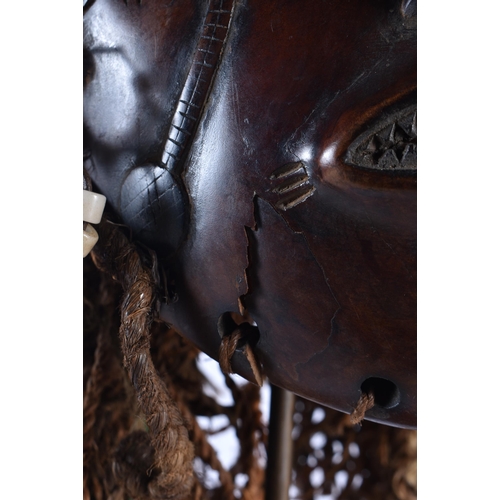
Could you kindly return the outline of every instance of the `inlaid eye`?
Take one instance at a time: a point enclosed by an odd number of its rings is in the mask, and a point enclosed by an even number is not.
[[[344,161],[348,164],[359,167],[384,171],[416,171],[417,165],[417,110],[415,104],[398,112],[381,118],[368,130],[359,135],[348,148]]]

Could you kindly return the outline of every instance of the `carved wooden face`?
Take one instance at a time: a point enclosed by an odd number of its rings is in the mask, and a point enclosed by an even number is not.
[[[85,14],[85,46],[84,107],[86,166],[99,190],[137,238],[157,251],[168,274],[177,300],[162,307],[161,316],[216,359],[221,338],[235,323],[248,322],[257,327],[255,351],[270,382],[341,411],[351,412],[362,390],[373,389],[377,405],[366,414],[368,419],[406,427],[416,426],[416,19],[411,2],[361,0],[321,2],[247,0],[239,3],[228,0],[163,2],[96,0]],[[233,369],[250,380],[253,376],[245,358],[238,350],[233,358]]]

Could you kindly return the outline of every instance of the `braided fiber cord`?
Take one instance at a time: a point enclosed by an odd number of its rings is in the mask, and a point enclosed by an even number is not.
[[[202,399],[203,392],[202,385],[203,378],[197,370],[195,360],[199,351],[188,343],[173,330],[165,330],[165,326],[155,322],[153,326],[155,333],[152,350],[153,358],[159,374],[170,389],[172,397],[176,402],[189,430],[189,436],[195,448],[195,455],[215,471],[219,473],[220,487],[215,493],[214,499],[229,500],[234,500],[234,484],[232,476],[222,465],[214,449],[208,441],[206,433],[200,427],[186,401],[193,400],[195,392],[197,399]],[[211,408],[212,414],[223,414],[223,408],[212,403]]]
[[[353,424],[350,416],[297,397],[294,419],[294,464],[295,478],[293,482],[298,489],[297,495],[290,496],[290,500],[311,500],[320,495],[331,495],[338,500],[417,500],[416,443],[416,431],[385,426],[364,420],[362,428],[359,424]],[[312,484],[311,473],[316,470],[323,470],[324,478],[321,484]],[[341,486],[337,480],[340,471],[346,479],[346,483]],[[313,414],[321,407],[322,419],[313,418]]]
[[[103,498],[103,487],[97,479],[103,475],[102,473],[94,475],[91,474],[92,469],[98,469],[101,465],[96,456],[99,450],[96,445],[97,421],[99,417],[98,410],[101,403],[101,397],[105,387],[106,345],[105,333],[101,330],[98,335],[94,363],[88,378],[84,394],[83,407],[83,420],[84,424],[83,431],[83,459],[84,481],[84,500],[91,500],[91,489],[95,497]],[[90,488],[90,481],[94,482]]]
[[[84,296],[84,344],[87,348],[84,351],[85,366],[90,368],[84,371],[83,417],[83,483],[85,500],[93,499],[97,500],[110,499],[121,493],[114,483],[108,481],[111,470],[112,455],[118,443],[128,431],[132,422],[132,408],[134,404],[129,384],[125,378],[118,352],[111,339],[111,331],[119,328],[119,319],[116,309],[116,299],[118,295],[118,286],[105,274],[96,275],[95,269],[90,260],[84,259],[84,290],[86,295],[99,300],[91,300]]]
[[[162,498],[172,500],[187,499],[194,483],[192,464],[194,453],[182,415],[170,395],[166,386],[157,373],[150,356],[150,328],[158,307],[156,255],[152,252],[145,256],[150,262],[146,265],[137,248],[125,236],[117,226],[103,219],[100,225],[101,240],[92,253],[92,258],[98,268],[111,274],[123,287],[124,295],[121,305],[121,324],[119,333],[124,359],[124,365],[129,375],[137,395],[139,406],[144,414],[149,433],[150,442],[154,451],[154,459],[145,470],[133,471],[127,468],[126,472],[118,461],[115,465],[115,474],[119,477],[125,474],[127,487],[135,500],[150,498]],[[144,467],[150,456],[146,440],[135,433],[132,439],[137,445],[140,441]],[[145,485],[144,473],[152,479]],[[136,478],[131,477],[134,471]],[[134,448],[130,445],[129,452]]]
[[[232,376],[225,375],[225,385],[232,393],[234,404],[223,406],[204,390],[209,383],[197,366],[199,351],[194,345],[163,323],[154,321],[156,310],[156,265],[154,255],[130,243],[117,226],[105,222],[100,231],[101,238],[92,255],[101,273],[89,258],[84,260],[84,284],[87,292],[84,298],[84,500],[150,500],[162,498],[174,500],[264,500],[264,468],[266,433],[259,407],[260,391],[254,384],[236,384]],[[361,420],[373,402],[368,395],[362,395],[351,417],[297,397],[294,418],[293,487],[289,499],[312,500],[320,494],[339,500],[416,500],[416,432],[384,426]],[[211,434],[221,432],[230,427],[234,428],[240,447],[238,459],[227,471],[209,440]],[[201,428],[196,416],[212,417],[225,414],[229,423],[216,431]],[[221,483],[212,484],[206,472],[216,471]],[[232,339],[228,338],[227,358],[230,363]],[[320,471],[324,478],[320,484],[312,477]],[[339,473],[345,474],[347,483],[339,483]],[[195,474],[191,466],[195,455],[197,465]],[[125,295],[120,308],[116,307],[121,295]],[[198,470],[199,459],[206,469]],[[111,274],[122,286],[106,274]]]
[[[223,373],[233,373],[231,365],[231,359],[233,355],[236,350],[238,343],[243,337],[241,330],[239,328],[229,336],[224,336],[221,341],[220,349],[219,354],[219,362]]]
[[[352,425],[358,424],[362,424],[361,423],[365,416],[366,411],[374,407],[375,403],[375,399],[373,394],[371,392],[370,394],[362,393],[358,402],[350,417]]]
[[[242,491],[241,496],[243,500],[264,500],[264,489],[265,471],[259,464],[259,443],[265,444],[264,433],[264,425],[262,421],[262,414],[260,408],[260,389],[251,383],[239,388],[229,375],[225,374],[225,380],[227,387],[231,390],[235,404],[235,416],[233,424],[241,447],[240,458],[231,471],[234,474],[242,473],[247,475],[249,479]]]

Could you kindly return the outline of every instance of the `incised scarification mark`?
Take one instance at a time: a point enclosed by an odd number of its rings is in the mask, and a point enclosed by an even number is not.
[[[279,181],[272,191],[280,195],[280,197],[275,206],[282,211],[288,210],[300,204],[314,194],[315,187],[311,185],[309,177],[304,165],[301,161],[286,164],[280,167],[273,172],[269,178],[272,181]]]

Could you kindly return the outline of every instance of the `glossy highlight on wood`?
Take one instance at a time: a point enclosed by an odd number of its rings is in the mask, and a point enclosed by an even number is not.
[[[416,2],[407,0],[300,1],[292,0],[133,1],[95,0],[84,5],[84,164],[97,191],[105,195],[116,216],[131,229],[132,236],[157,252],[175,300],[163,304],[160,316],[216,360],[220,348],[219,319],[235,313],[259,331],[253,353],[272,384],[349,414],[358,402],[364,381],[376,380],[375,406],[367,411],[365,418],[400,427],[416,427]],[[231,361],[232,369],[252,381],[254,375],[242,350],[236,350]],[[398,396],[396,405],[376,404],[387,399],[388,386]]]

